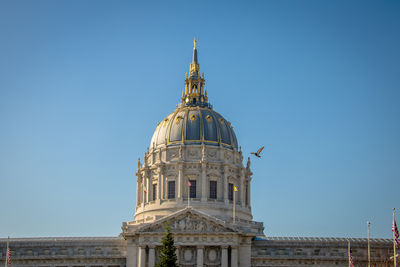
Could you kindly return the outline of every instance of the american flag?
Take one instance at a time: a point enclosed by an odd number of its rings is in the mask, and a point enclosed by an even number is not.
[[[399,242],[398,237],[399,239],[399,233],[396,223],[395,219],[393,219],[392,231],[394,234],[394,241],[396,245],[396,248],[400,247],[399,246]]]
[[[351,267],[355,267],[354,266],[353,258],[351,254],[351,249],[349,252],[349,262]]]
[[[188,182],[188,186],[191,187],[191,183],[189,179]]]
[[[11,256],[11,252],[9,248],[7,246],[7,260],[6,258],[8,265],[8,267],[11,267],[11,259],[10,261]]]

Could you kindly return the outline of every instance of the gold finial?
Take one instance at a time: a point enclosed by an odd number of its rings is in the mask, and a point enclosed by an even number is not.
[[[194,49],[196,49],[196,45],[197,43],[196,38],[194,38]]]

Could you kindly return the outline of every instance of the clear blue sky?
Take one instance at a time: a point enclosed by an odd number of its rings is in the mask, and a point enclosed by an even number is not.
[[[366,220],[371,220],[372,237],[391,237],[392,208],[397,206],[400,215],[400,1],[394,1],[226,1],[148,1],[144,3],[129,1],[30,1],[10,1],[0,0],[0,236],[106,236],[119,234],[121,222],[133,219],[135,205],[137,157],[143,157],[157,123],[174,109],[179,100],[191,57],[194,36],[198,37],[199,59],[205,77],[209,98],[215,110],[231,121],[246,157],[260,146],[265,145],[263,159],[253,159],[252,206],[255,220],[264,222],[266,236],[305,236],[366,237]]]

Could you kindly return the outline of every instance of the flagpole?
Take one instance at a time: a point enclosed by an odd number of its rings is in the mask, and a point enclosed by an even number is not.
[[[348,267],[351,267],[350,256],[350,241],[348,238]]]
[[[368,220],[367,224],[368,228],[368,267],[370,267],[370,223]]]
[[[8,257],[9,251],[8,253],[9,249],[9,238],[8,236],[7,243],[6,257],[5,260],[5,267],[7,267],[8,263]]]
[[[235,198],[236,192],[234,188],[233,193],[233,224],[235,224],[235,206],[236,208]]]
[[[393,241],[394,257],[394,267],[396,267],[396,241],[395,232],[393,229]],[[393,228],[395,225],[395,208],[393,208]]]

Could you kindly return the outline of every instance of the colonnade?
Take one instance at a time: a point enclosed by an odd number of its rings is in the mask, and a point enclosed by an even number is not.
[[[156,262],[155,250],[155,246],[142,246],[130,245],[128,249],[127,262],[126,267],[154,267]],[[229,256],[228,250],[228,246],[221,246],[221,267],[228,267],[228,263],[230,262],[232,267],[238,267],[238,247],[231,247],[231,251]],[[205,246],[197,246],[196,249],[197,254],[196,261],[196,267],[203,267],[204,265],[206,255],[205,254]],[[178,260],[179,264],[179,254],[180,250],[178,246],[177,252]],[[146,249],[148,249],[148,253],[146,253]],[[230,255],[230,260],[228,259]],[[145,264],[147,260],[147,265]]]
[[[160,204],[161,200],[167,199],[167,182],[165,178],[165,168],[159,167],[156,172],[156,179],[152,179],[149,169],[139,174],[141,181],[138,178],[137,189],[137,197],[136,201],[137,205],[142,207],[152,201],[153,191],[153,184],[156,184],[156,191],[157,189],[155,200],[158,205]],[[250,200],[250,190],[249,183],[246,183],[245,169],[240,171],[240,176],[234,184],[239,190],[239,194],[237,195],[236,202],[243,208],[249,205],[249,201],[245,201],[246,199]],[[199,187],[197,199],[198,197],[201,202],[206,202],[209,197],[209,192],[206,163],[202,163],[198,174],[197,185]],[[184,197],[184,191],[189,195],[189,190],[184,190],[184,186],[187,186],[187,183],[184,172],[184,164],[178,163],[177,167],[178,171],[175,179],[175,198],[178,203],[182,203]],[[217,184],[219,188],[217,189],[218,195],[222,195],[225,204],[229,203],[228,193],[229,175],[229,166],[225,164],[223,173],[220,173],[222,179]]]

